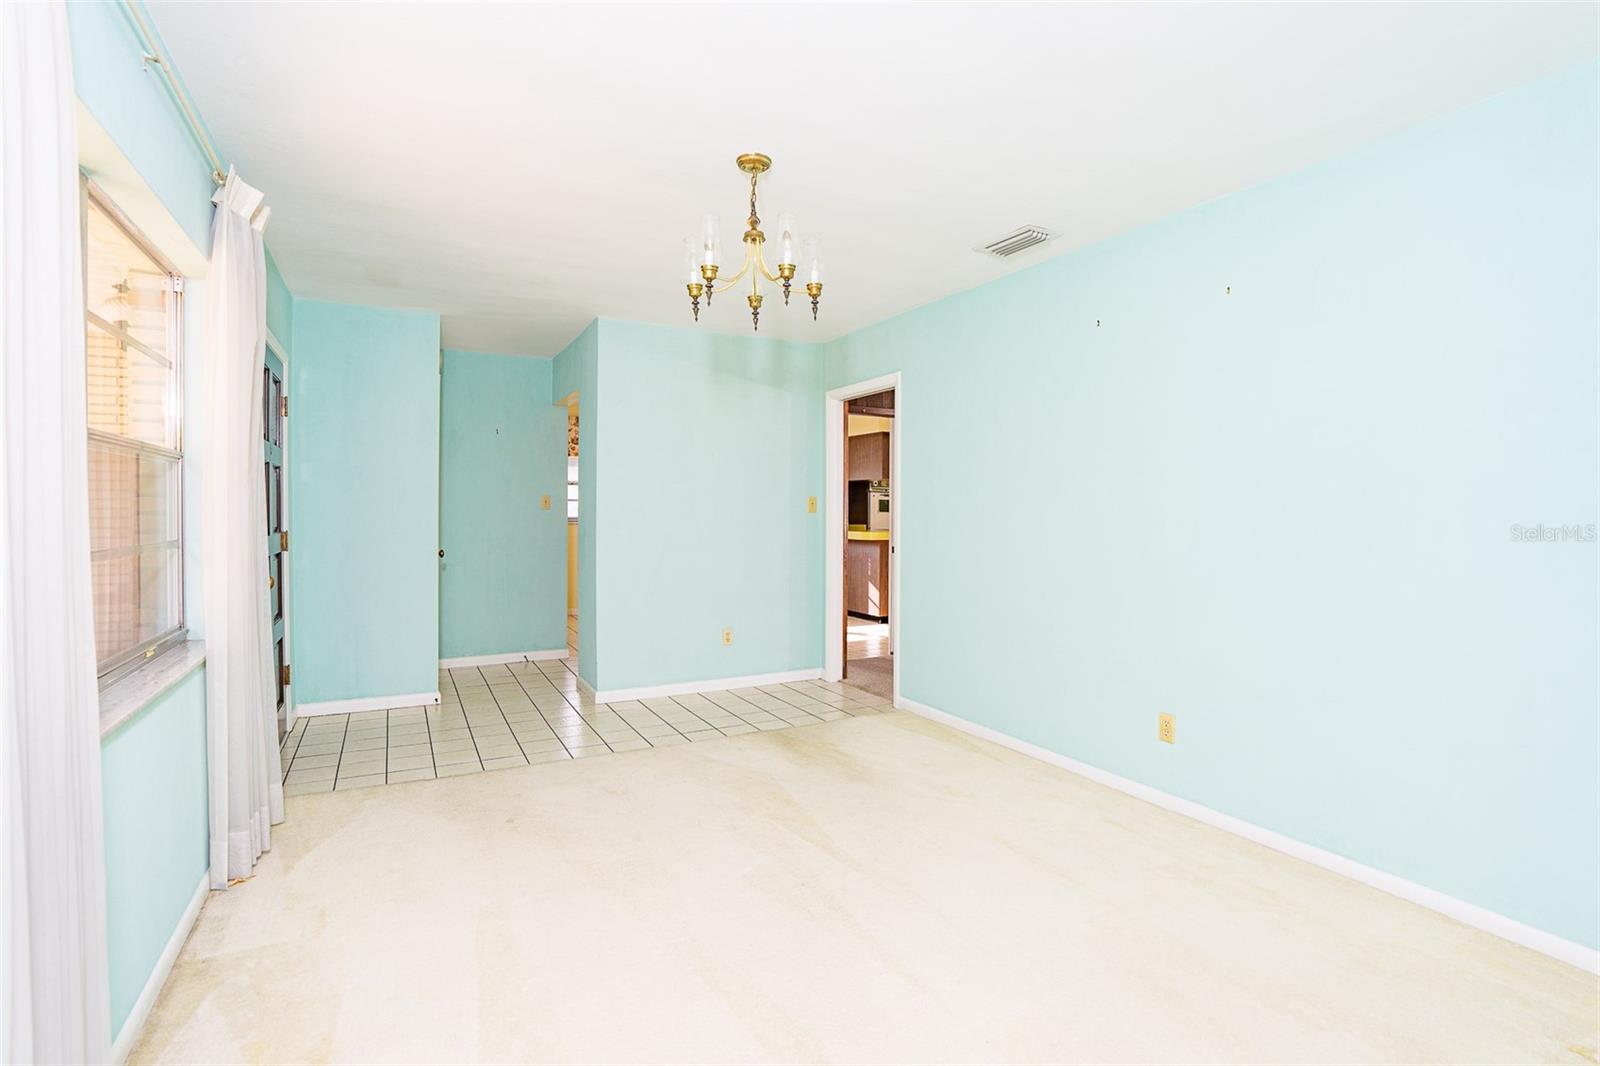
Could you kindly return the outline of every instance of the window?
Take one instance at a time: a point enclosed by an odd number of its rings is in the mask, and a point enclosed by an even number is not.
[[[98,665],[102,678],[151,655],[183,635],[182,587],[180,373],[182,280],[140,237],[100,192],[85,182],[83,226],[87,352],[88,473],[92,576]]]
[[[578,521],[578,499],[579,459],[575,456],[569,456],[567,466],[567,513],[569,521]]]

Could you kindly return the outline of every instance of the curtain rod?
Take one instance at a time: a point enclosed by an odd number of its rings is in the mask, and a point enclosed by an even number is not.
[[[213,181],[220,186],[226,182],[226,170],[188,97],[166,58],[157,45],[155,36],[140,13],[136,0],[122,0],[121,5],[131,20],[138,35],[146,67],[154,66],[160,74],[169,92],[177,103],[196,142],[205,154],[211,164]]]

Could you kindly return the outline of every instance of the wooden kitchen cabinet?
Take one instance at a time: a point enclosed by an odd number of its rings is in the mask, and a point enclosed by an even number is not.
[[[846,557],[846,608],[851,613],[882,619],[888,617],[890,609],[889,595],[890,547],[888,540],[852,540],[847,540]]]
[[[859,480],[876,481],[888,480],[890,476],[890,434],[885,432],[856,435],[848,438],[847,480],[855,481]]]

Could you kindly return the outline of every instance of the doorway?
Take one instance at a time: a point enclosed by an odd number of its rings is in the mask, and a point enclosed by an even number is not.
[[[269,336],[263,367],[263,464],[266,513],[266,545],[268,561],[268,589],[271,626],[271,654],[279,741],[283,739],[294,724],[290,717],[291,703],[288,690],[290,681],[287,602],[288,592],[288,550],[286,482],[284,474],[287,443],[283,425],[287,410],[282,351],[275,339]]]
[[[572,393],[565,401],[567,416],[566,503],[567,514],[566,543],[567,604],[566,637],[568,655],[575,667],[578,653],[579,551],[579,463],[580,429],[578,393]]]
[[[901,613],[899,569],[903,516],[900,497],[899,460],[904,408],[898,373],[827,392],[826,470],[827,474],[825,673],[830,680],[843,680],[895,702],[899,693],[899,618]]]

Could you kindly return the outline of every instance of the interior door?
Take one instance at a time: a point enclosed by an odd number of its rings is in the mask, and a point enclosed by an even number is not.
[[[283,384],[283,363],[269,347],[266,353],[263,371],[263,436],[264,480],[269,597],[278,728],[280,741],[287,731],[286,675],[287,659],[285,612],[285,590],[288,569],[287,534],[284,528],[284,418],[286,405]]]

